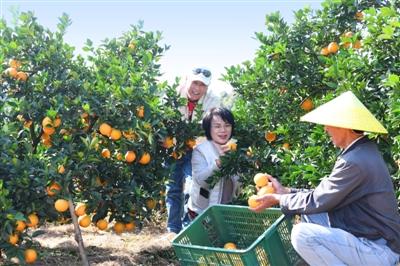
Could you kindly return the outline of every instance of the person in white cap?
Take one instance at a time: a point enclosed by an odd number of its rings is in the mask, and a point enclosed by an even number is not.
[[[187,121],[192,121],[197,115],[197,113],[203,114],[212,108],[220,106],[220,98],[212,91],[208,89],[211,82],[211,72],[209,69],[202,67],[198,67],[193,69],[191,73],[186,77],[177,89],[180,96],[187,99],[187,104],[179,109],[182,115]],[[184,201],[184,196],[183,191],[185,182],[189,182],[192,174],[191,157],[192,159],[192,151],[188,151],[177,163],[168,183],[166,189],[167,225],[167,230],[172,233],[172,235],[179,233],[182,228],[182,224]],[[171,239],[173,236],[169,236]]]
[[[363,132],[388,133],[380,123],[356,97],[351,91],[344,93],[307,114],[303,116],[301,120],[323,125],[333,144],[341,150],[331,174],[322,180],[314,190],[299,190],[282,186],[275,177],[268,176],[277,193],[262,196],[258,199],[259,205],[251,210],[258,212],[274,205],[279,204],[284,214],[300,214],[303,221],[294,226],[291,235],[291,241],[294,247],[301,257],[310,265],[320,266],[325,265],[394,265],[399,261],[400,247],[400,215],[392,181],[387,167],[375,143],[366,136]]]

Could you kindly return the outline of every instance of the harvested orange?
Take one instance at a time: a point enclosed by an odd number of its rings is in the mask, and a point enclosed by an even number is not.
[[[36,261],[37,257],[37,252],[33,249],[26,249],[24,253],[25,261],[28,264],[32,264]]]
[[[85,228],[89,226],[91,222],[91,217],[88,215],[83,215],[85,216],[80,216],[78,220],[78,222],[80,226]]]
[[[114,225],[113,230],[114,228],[115,233],[120,234],[124,232],[125,230],[125,224],[121,222],[116,222]]]
[[[26,225],[29,227],[36,227],[38,225],[39,221],[39,219],[37,215],[33,213],[29,215],[27,221]]]
[[[329,52],[330,53],[334,54],[335,53],[339,50],[339,47],[337,43],[335,42],[331,42],[328,46],[327,48]]]
[[[83,203],[79,203],[75,208],[75,214],[78,216],[82,216],[86,214],[86,205]]]
[[[109,150],[110,149],[104,148],[101,153],[102,157],[106,158],[110,158],[111,156],[111,154]]]
[[[269,182],[268,175],[264,173],[258,173],[254,176],[253,180],[256,185],[256,186],[261,187],[268,185]]]
[[[145,165],[149,163],[151,159],[151,157],[149,153],[145,152],[144,152],[141,157],[139,161],[140,164]]]
[[[235,244],[231,242],[227,242],[224,246],[224,249],[237,249],[237,248],[236,244]]]
[[[303,100],[300,105],[301,109],[303,109],[305,111],[309,111],[313,109],[314,107],[313,101],[309,98],[307,98]]]
[[[126,162],[130,163],[132,162],[136,159],[136,155],[134,151],[127,151],[125,155],[125,158]]]
[[[277,134],[274,132],[269,131],[265,133],[265,139],[270,143],[276,140]]]
[[[58,183],[54,182],[50,184],[46,189],[46,191],[49,196],[53,196],[61,190],[61,186]]]
[[[253,195],[251,196],[250,196],[248,200],[248,204],[250,208],[254,208],[258,206],[260,203],[255,200],[259,198],[258,197],[257,195]]]
[[[66,212],[64,211],[68,210],[69,206],[68,201],[64,199],[59,199],[55,201],[54,205],[55,209],[59,212]]]
[[[112,127],[106,123],[102,123],[99,128],[100,133],[105,136],[110,137],[112,131]]]
[[[271,194],[275,193],[275,189],[273,187],[271,183],[268,184],[268,185],[261,187],[261,188],[257,193],[258,196],[262,196],[266,194]]]
[[[96,224],[97,228],[100,230],[106,230],[108,227],[108,222],[104,219],[99,219]]]

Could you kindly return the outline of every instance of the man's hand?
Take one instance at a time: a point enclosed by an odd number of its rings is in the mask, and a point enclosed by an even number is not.
[[[278,180],[270,175],[268,175],[268,178],[269,180],[272,184],[272,186],[275,190],[276,194],[286,194],[290,193],[290,188],[285,187],[280,184]]]
[[[278,194],[266,194],[262,196],[260,196],[255,200],[259,203],[257,207],[252,208],[248,208],[252,211],[256,212],[260,212],[265,209],[271,207],[280,203],[280,195]]]

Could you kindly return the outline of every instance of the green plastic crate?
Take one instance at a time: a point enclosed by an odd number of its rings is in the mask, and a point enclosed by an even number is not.
[[[290,243],[290,234],[292,226],[291,219],[286,218],[279,209],[271,208],[259,213],[254,213],[244,206],[224,205],[215,205],[208,208],[199,216],[173,240],[172,244],[181,265],[232,265],[236,266],[269,265],[275,266],[296,265],[302,261]],[[234,250],[223,249],[223,245],[228,242],[234,242],[238,249]]]

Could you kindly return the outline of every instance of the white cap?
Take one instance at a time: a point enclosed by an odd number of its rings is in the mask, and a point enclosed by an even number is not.
[[[207,87],[210,84],[212,75],[211,76],[211,72],[208,68],[202,67],[195,67],[189,75],[189,81],[190,83],[194,81],[200,81],[206,85]]]

